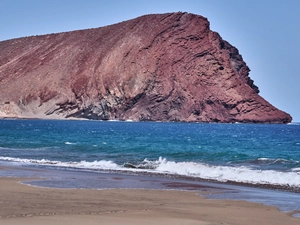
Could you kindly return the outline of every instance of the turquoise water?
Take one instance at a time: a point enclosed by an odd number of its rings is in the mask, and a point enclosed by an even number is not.
[[[16,165],[74,170],[95,171],[108,171],[155,174],[180,175],[192,178],[200,178],[224,182],[229,181],[250,184],[275,185],[294,187],[300,187],[300,124],[278,125],[246,124],[217,124],[183,123],[137,122],[101,121],[68,121],[46,120],[10,120],[2,119],[0,123],[0,163],[4,165]]]

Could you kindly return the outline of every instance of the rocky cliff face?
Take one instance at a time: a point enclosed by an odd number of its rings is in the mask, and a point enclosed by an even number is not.
[[[72,117],[107,120],[168,121],[231,122],[241,122],[286,123],[291,121],[290,115],[278,110],[258,95],[258,89],[248,75],[250,71],[236,48],[232,46],[221,38],[219,34],[210,30],[208,20],[201,16],[185,13],[168,13],[170,14],[148,15],[113,25],[99,28],[54,34],[21,38],[0,42],[0,116],[5,117],[66,118]]]

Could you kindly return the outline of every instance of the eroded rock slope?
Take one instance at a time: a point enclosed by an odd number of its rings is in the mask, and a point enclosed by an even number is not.
[[[185,13],[170,13],[167,14],[148,15],[109,26],[99,28],[38,36],[20,38],[0,42],[0,117],[68,118],[84,118],[105,120],[170,121],[231,122],[287,123],[291,121],[290,115],[277,109],[258,95],[259,91],[248,75],[250,70],[243,60],[237,49],[221,38],[219,34],[210,30],[208,19],[201,16]]]

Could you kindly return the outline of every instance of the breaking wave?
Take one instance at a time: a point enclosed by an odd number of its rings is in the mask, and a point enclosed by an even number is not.
[[[110,169],[118,169],[119,166],[111,161],[102,160],[98,161],[88,162],[89,161],[71,162],[54,161],[43,159],[39,160],[35,159],[26,159],[7,157],[0,157],[0,160],[14,162],[26,165],[37,165],[52,166],[68,168],[90,169],[103,169],[101,170]]]
[[[290,171],[286,172],[271,170],[258,170],[243,166],[236,167],[230,166],[215,166],[202,163],[188,162],[181,162],[169,161],[166,159],[161,157],[157,160],[150,160],[146,159],[142,162],[138,164],[126,163],[122,165],[118,165],[112,161],[103,160],[90,162],[86,161],[74,162],[68,162],[54,161],[43,159],[39,160],[33,159],[25,159],[6,157],[0,157],[0,160],[14,162],[29,165],[39,165],[81,169],[90,170],[107,170],[139,172],[144,171],[144,172],[175,175],[180,175],[197,178],[212,180],[223,182],[230,181],[235,182],[257,184],[262,184],[292,186],[300,186],[300,168],[295,168]]]

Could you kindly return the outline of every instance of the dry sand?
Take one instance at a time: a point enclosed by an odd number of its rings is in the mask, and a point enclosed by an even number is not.
[[[1,177],[0,182],[0,224],[19,225],[40,225],[59,224],[68,225],[83,224],[87,225],[102,224],[120,224],[124,225],[128,224],[132,225],[136,224],[177,225],[182,224],[215,225],[219,224],[228,225],[255,225],[259,224],[270,225],[300,225],[300,218],[295,218],[283,212],[279,212],[276,208],[240,201],[209,200],[199,196],[198,192],[175,191],[159,190],[136,190],[132,189],[124,190],[100,190],[56,189],[32,187],[18,183],[20,179]]]

